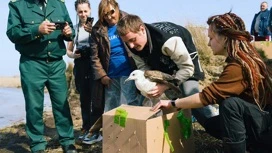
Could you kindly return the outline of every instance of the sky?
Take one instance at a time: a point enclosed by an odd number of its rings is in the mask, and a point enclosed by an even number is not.
[[[263,0],[166,0],[134,0],[136,1],[128,0],[116,0],[119,4],[120,9],[129,13],[135,14],[141,17],[144,22],[149,23],[161,21],[169,21],[184,26],[191,24],[198,26],[207,26],[206,22],[209,17],[214,15],[221,14],[228,12],[231,10],[243,19],[245,23],[246,27],[249,32],[251,23],[255,13],[259,12],[260,8],[260,4]],[[14,44],[10,42],[6,35],[7,22],[9,9],[8,6],[9,0],[0,0],[0,8],[1,12],[0,23],[0,46],[3,50],[0,51],[0,76],[20,76],[19,67],[19,60],[20,56],[19,52],[15,50]],[[75,0],[65,0],[65,3],[71,18],[74,24],[76,23],[76,13],[74,8],[74,4]],[[91,3],[91,15],[96,19],[94,20],[96,23],[98,16],[98,7],[100,0],[89,0]],[[65,55],[64,59],[67,63],[74,62]]]

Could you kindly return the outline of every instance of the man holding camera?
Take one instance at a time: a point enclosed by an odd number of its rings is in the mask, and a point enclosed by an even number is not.
[[[9,13],[7,31],[6,33],[8,37],[15,45],[16,50],[21,54],[19,66],[23,93],[25,98],[26,120],[26,132],[30,139],[30,148],[32,152],[39,153],[45,152],[47,142],[44,136],[43,108],[44,104],[44,87],[46,87],[50,95],[55,123],[59,138],[59,141],[65,153],[76,153],[73,124],[70,112],[69,104],[67,100],[67,85],[65,71],[67,66],[61,57],[66,54],[66,47],[63,40],[72,40],[74,37],[74,31],[71,27],[72,23],[63,0],[11,0],[9,3]],[[53,22],[58,22],[60,21],[66,25],[61,29],[56,29],[56,24]]]

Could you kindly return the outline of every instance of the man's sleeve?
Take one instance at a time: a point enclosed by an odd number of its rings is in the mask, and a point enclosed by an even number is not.
[[[272,12],[271,8],[272,10],[272,6],[270,9],[270,13],[269,17],[268,26],[271,33],[272,31]]]
[[[6,33],[8,37],[11,41],[12,42],[16,44],[26,44],[34,40],[38,39],[43,36],[39,34],[39,25],[36,25],[36,24],[30,27],[24,28],[22,26],[21,19],[22,21],[21,15],[20,17],[19,11],[14,2],[10,2],[9,5],[9,14],[8,18],[7,29]]]
[[[65,17],[65,21],[68,22],[69,25],[72,31],[72,36],[70,37],[65,37],[65,35],[63,39],[67,41],[72,41],[73,40],[75,36],[75,32],[74,27],[68,12],[66,6],[64,2],[63,1],[64,11]]]
[[[173,37],[172,37],[167,40],[162,47],[162,51],[164,55],[169,56],[175,63],[179,69],[176,74],[176,78],[181,81],[179,82],[181,83],[185,82],[188,78],[192,76],[194,72],[194,66],[192,60],[188,51],[183,41],[180,37],[175,37],[177,36]]]

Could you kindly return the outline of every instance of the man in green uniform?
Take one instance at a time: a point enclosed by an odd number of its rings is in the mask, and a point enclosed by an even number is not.
[[[46,86],[50,95],[56,127],[59,137],[59,141],[65,153],[76,153],[73,125],[71,117],[69,105],[67,99],[67,85],[65,73],[66,65],[62,58],[62,57],[66,52],[66,47],[63,40],[73,40],[74,35],[74,31],[71,27],[73,25],[69,16],[64,0],[12,0],[9,4],[9,13],[7,29],[6,33],[8,37],[15,45],[16,50],[21,54],[19,67],[20,71],[22,88],[25,98],[26,120],[26,131],[30,139],[31,143],[30,147],[32,152],[45,152],[46,145],[47,143],[44,137],[43,108],[44,104],[44,87]],[[60,25],[56,26],[55,22],[59,22],[64,21],[64,26]]]

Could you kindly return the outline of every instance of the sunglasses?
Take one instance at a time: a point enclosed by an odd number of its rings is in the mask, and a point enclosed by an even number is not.
[[[115,9],[114,8],[112,9],[106,13],[105,12],[104,17],[112,16],[115,12]]]

